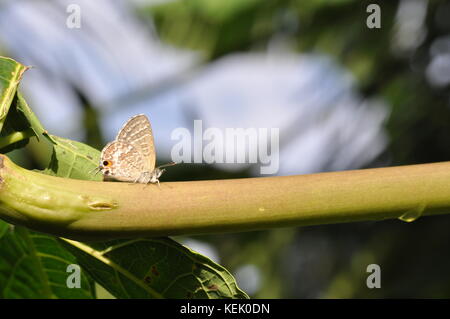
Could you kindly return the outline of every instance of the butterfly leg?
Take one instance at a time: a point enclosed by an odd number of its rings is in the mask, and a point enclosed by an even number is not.
[[[158,188],[160,188],[160,184],[159,180],[156,180],[156,182],[149,181],[144,184],[144,186],[145,184],[144,189],[150,184],[157,184],[158,186]]]

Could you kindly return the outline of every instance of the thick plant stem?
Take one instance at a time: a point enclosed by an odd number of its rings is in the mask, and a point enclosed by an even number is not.
[[[27,226],[33,229],[75,239],[96,239],[100,240],[125,237],[159,236],[242,231],[279,227],[312,225],[397,218],[410,221],[422,215],[426,215],[450,212],[450,162],[293,176],[206,181],[161,183],[160,187],[153,185],[83,181],[49,176],[18,167],[4,155],[0,155],[0,217],[10,222]]]

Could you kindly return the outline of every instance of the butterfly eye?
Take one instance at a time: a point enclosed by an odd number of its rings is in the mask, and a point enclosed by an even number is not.
[[[103,166],[108,167],[112,165],[112,162],[108,160],[106,160],[102,162]]]

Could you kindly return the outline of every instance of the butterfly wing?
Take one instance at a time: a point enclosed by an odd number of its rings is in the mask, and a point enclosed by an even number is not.
[[[150,123],[147,117],[141,114],[134,116],[128,120],[119,132],[115,141],[127,143],[131,145],[141,153],[142,157],[143,167],[143,171],[150,172],[154,170],[155,166],[156,158],[153,135]]]
[[[114,180],[128,182],[135,182],[141,175],[144,168],[142,154],[134,146],[128,143],[120,141],[114,141],[107,144],[102,151],[101,156],[101,169],[105,180]]]

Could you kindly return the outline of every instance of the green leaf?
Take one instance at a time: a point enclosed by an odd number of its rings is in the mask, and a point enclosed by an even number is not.
[[[20,116],[26,119],[28,124],[29,129],[33,130],[38,140],[40,136],[44,136],[46,138],[52,143],[56,143],[53,137],[49,135],[40,122],[36,116],[32,111],[21,94],[17,91],[16,97],[17,97],[16,101],[17,101],[15,106]],[[8,118],[9,120],[9,115]]]
[[[17,90],[19,83],[24,72],[29,68],[9,58],[0,57],[0,152],[6,153],[18,148],[24,147],[28,142],[30,137],[35,136],[39,139],[41,136],[45,136],[50,142],[54,143],[54,141],[44,129],[42,125],[28,106],[25,100]]]
[[[0,298],[93,298],[91,285],[82,271],[80,274],[81,288],[68,288],[66,282],[68,277],[71,273],[67,272],[67,266],[71,264],[76,264],[76,259],[63,248],[54,237],[30,231],[22,227],[14,227],[14,230],[6,230],[0,240]]]
[[[51,138],[55,141],[55,145],[53,145],[53,154],[48,168],[43,172],[52,175],[68,178],[88,180],[93,180],[102,181],[102,175],[95,172],[95,168],[98,167],[100,156],[100,152],[97,150],[83,143],[51,135]]]
[[[53,143],[53,140],[48,135],[32,111],[31,111],[26,102],[20,94],[16,93],[9,110],[8,115],[4,123],[3,129],[0,135],[0,149],[4,154],[15,149],[24,147],[28,142],[30,137],[36,136],[39,140],[39,136],[44,136]]]
[[[99,283],[115,296],[121,298],[249,298],[246,294],[238,288],[233,277],[226,269],[207,258],[168,238],[155,238],[151,239],[118,240],[101,243],[82,243],[65,239],[66,246],[77,258],[82,267]]]
[[[17,112],[15,105],[17,101],[16,92],[23,73],[29,68],[9,58],[0,57],[0,151],[6,153],[16,148],[24,147],[28,143],[29,137],[33,135],[33,133],[28,124],[27,126],[27,121],[16,114]]]
[[[29,67],[23,65],[19,63],[12,59],[0,56],[0,131],[2,130],[5,119],[8,113],[9,109],[14,97],[21,78],[23,74]]]

